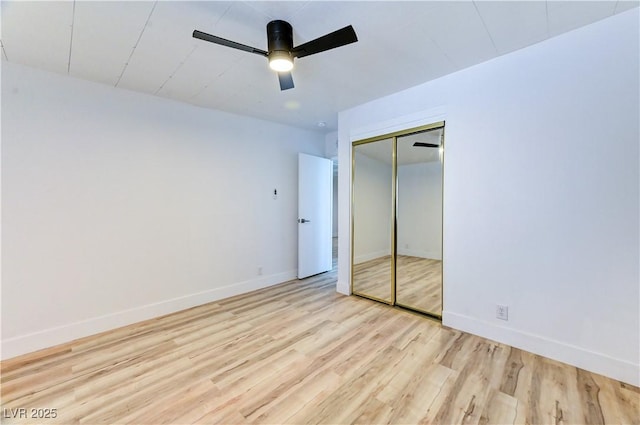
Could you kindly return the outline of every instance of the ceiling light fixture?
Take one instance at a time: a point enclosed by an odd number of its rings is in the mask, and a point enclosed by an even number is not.
[[[293,61],[289,52],[285,51],[274,51],[269,54],[269,65],[272,70],[279,72],[287,72],[293,69]]]

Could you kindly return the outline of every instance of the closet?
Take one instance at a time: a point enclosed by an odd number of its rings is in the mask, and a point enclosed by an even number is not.
[[[442,316],[442,261],[444,121],[432,124],[358,141],[352,142],[352,205],[351,290],[353,294],[420,312],[438,318]]]

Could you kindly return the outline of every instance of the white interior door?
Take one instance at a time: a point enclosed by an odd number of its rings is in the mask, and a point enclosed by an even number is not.
[[[332,216],[333,166],[331,160],[304,154],[299,154],[298,214],[298,279],[303,278],[330,270],[332,266]]]

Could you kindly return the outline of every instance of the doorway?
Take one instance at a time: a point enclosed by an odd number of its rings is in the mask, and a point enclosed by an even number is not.
[[[444,121],[391,134],[352,142],[352,263],[351,292],[356,295],[399,306],[438,318],[442,317],[443,281],[442,277],[443,179],[444,151]]]
[[[333,165],[331,160],[306,154],[298,153],[298,160],[298,280],[333,269],[332,248],[333,243],[332,234],[332,217]]]

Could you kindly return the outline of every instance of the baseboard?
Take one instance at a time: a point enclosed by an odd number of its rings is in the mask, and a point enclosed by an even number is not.
[[[359,264],[364,262],[391,255],[389,251],[384,250],[382,251],[372,252],[370,253],[362,254],[358,256],[354,257],[354,264]]]
[[[416,250],[410,249],[398,248],[398,255],[408,256],[428,259],[441,260],[441,256],[438,252],[434,251],[426,250]]]
[[[443,325],[477,335],[562,362],[636,386],[640,386],[640,365],[611,357],[604,354],[586,350],[580,347],[510,328],[493,324],[453,312],[443,311]]]
[[[77,339],[179,311],[240,294],[263,288],[294,279],[297,275],[297,270],[279,273],[204,291],[138,307],[60,326],[3,340],[0,347],[0,358],[3,360],[57,345]]]

